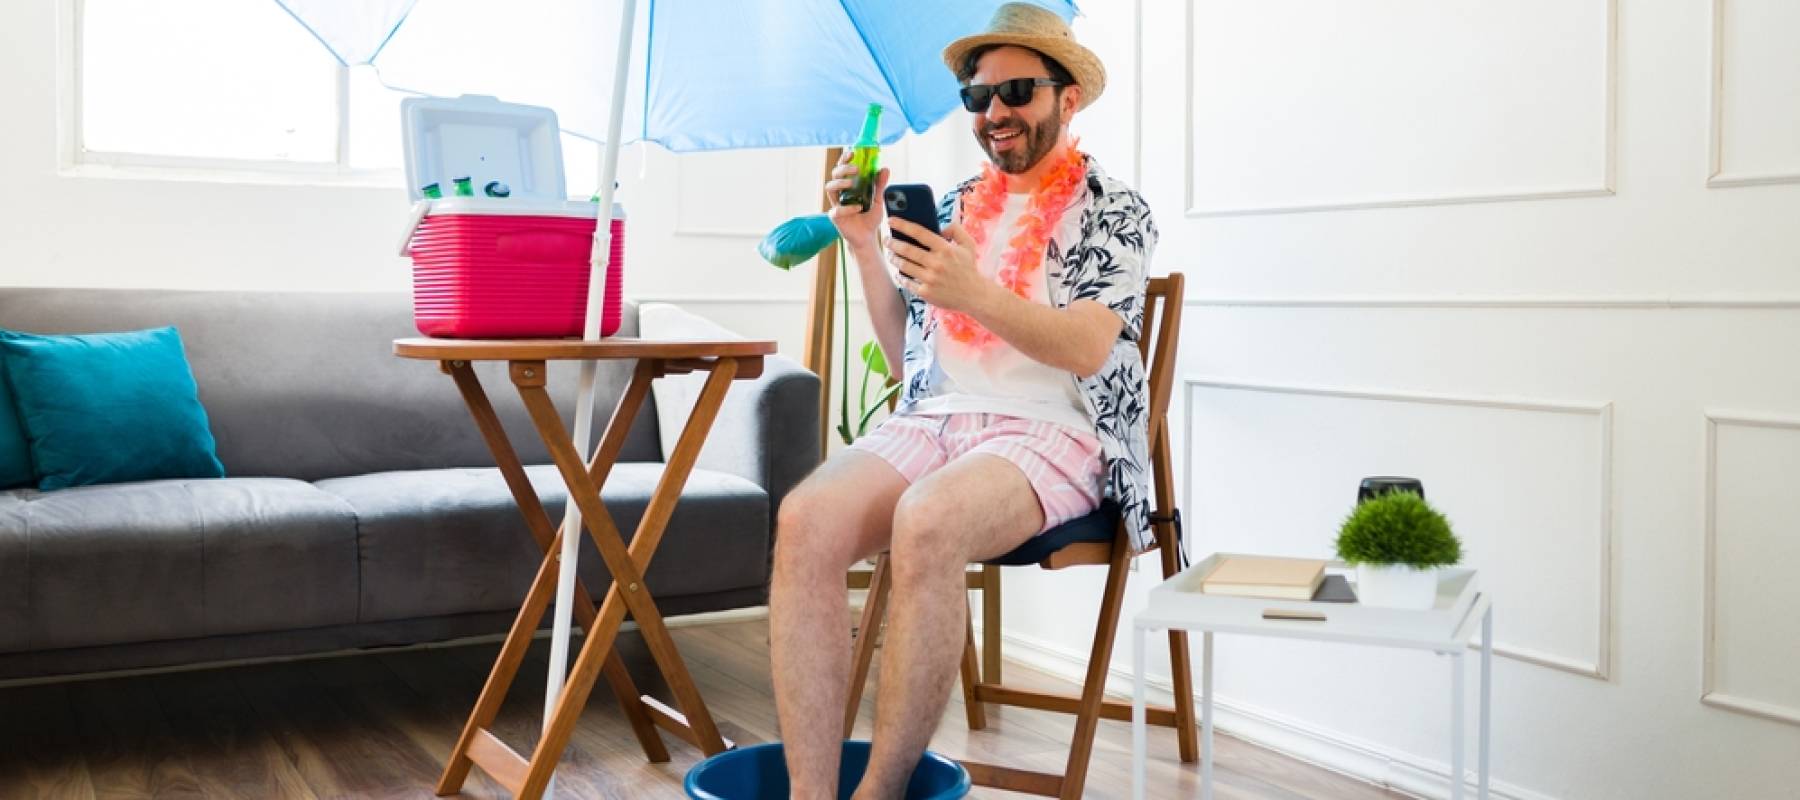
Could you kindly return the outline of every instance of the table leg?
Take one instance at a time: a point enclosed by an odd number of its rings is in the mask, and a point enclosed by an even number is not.
[[[537,798],[543,793],[596,679],[604,671],[652,762],[669,760],[654,726],[659,725],[711,755],[732,746],[720,736],[679,656],[642,579],[731,380],[759,372],[760,359],[729,359],[695,365],[712,371],[628,549],[599,498],[599,491],[622,449],[625,435],[662,364],[646,359],[640,365],[591,460],[583,463],[544,388],[543,362],[513,362],[511,375],[569,490],[570,502],[579,505],[589,521],[588,530],[616,579],[597,612],[585,588],[574,593],[574,611],[587,637],[532,758],[521,757],[488,730],[555,590],[559,540],[467,361],[442,364],[456,380],[545,556],[531,590],[438,784],[438,794],[457,793],[470,767],[477,763],[520,798]],[[628,610],[634,616],[659,666],[686,714],[678,713],[637,692],[612,644]]]
[[[1202,800],[1213,800],[1214,733],[1213,712],[1213,650],[1214,634],[1210,631],[1204,631],[1202,636]]]
[[[1464,696],[1465,676],[1465,667],[1462,653],[1458,652],[1450,656],[1453,674],[1452,679],[1452,754],[1450,774],[1452,800],[1462,800],[1464,795],[1465,773],[1465,700]]]
[[[628,549],[607,512],[587,467],[573,445],[544,386],[542,362],[513,362],[513,381],[569,490],[570,501],[579,504],[590,535],[615,580],[602,603],[595,628],[583,645],[565,691],[558,700],[552,722],[534,752],[522,796],[540,793],[572,731],[601,664],[601,654],[609,652],[628,608],[686,716],[682,731],[708,756],[726,748],[643,581],[642,573],[649,565],[708,430],[738,369],[736,360],[720,359],[707,380]]]
[[[451,361],[441,365],[457,385],[538,547],[547,556],[554,551],[558,528],[550,520],[469,361]],[[655,373],[649,364],[640,364],[610,417],[588,471],[596,484],[604,484],[633,422],[650,392]],[[671,759],[621,658],[615,653],[609,655],[603,673],[649,762],[666,763]],[[591,629],[596,612],[590,591],[576,580],[575,620],[585,632]],[[539,620],[533,617],[528,623],[534,630]]]
[[[1147,784],[1147,731],[1144,666],[1146,659],[1146,632],[1143,626],[1133,625],[1133,694],[1132,717],[1132,794],[1133,800],[1144,800]]]
[[[1489,800],[1491,729],[1491,675],[1493,648],[1492,609],[1491,603],[1483,616],[1482,631],[1482,647],[1480,667],[1480,683],[1478,745],[1478,796],[1480,800]]]
[[[471,750],[489,734],[488,729],[493,723],[526,652],[538,622],[548,607],[554,587],[555,572],[552,559],[546,558],[541,564],[533,583],[483,687],[435,788],[436,795],[443,796],[459,793],[474,762]],[[509,788],[514,788],[514,782],[501,780]],[[493,767],[485,767],[492,775]]]
[[[541,572],[554,563],[549,557],[558,547],[558,531],[550,521],[473,368],[469,361],[452,360],[439,363],[441,370],[452,377],[540,551],[545,555],[539,575],[527,597],[439,780],[438,794],[458,793],[472,764],[470,752],[493,721],[547,605],[553,582],[540,589],[538,582],[547,577]],[[666,764],[670,757],[620,657],[610,652],[603,672],[649,761]],[[622,397],[606,435],[622,444],[627,428],[648,395],[652,374],[642,369]],[[576,617],[584,630],[592,630],[595,612],[590,593],[578,583]],[[605,474],[600,472],[596,479],[603,482]]]
[[[644,570],[648,568],[733,380],[762,374],[762,359],[720,359],[712,366],[672,452],[666,455],[665,467],[631,541],[629,557]],[[642,614],[637,607],[631,610],[652,655],[668,683],[685,717],[664,715],[658,718],[667,723],[679,723],[676,730],[709,757],[736,746],[721,736],[647,589]],[[610,532],[610,542],[623,551],[625,546],[609,517],[598,521]],[[590,536],[598,537],[600,531],[590,528]],[[598,501],[597,490],[591,499]]]

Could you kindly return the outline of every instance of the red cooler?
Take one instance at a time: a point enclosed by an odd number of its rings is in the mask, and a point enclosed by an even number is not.
[[[407,149],[407,180],[415,205],[413,223],[401,251],[412,259],[416,327],[426,336],[460,338],[562,338],[583,336],[598,204],[567,200],[555,113],[545,108],[503,103],[484,96],[450,98],[411,98],[402,103]],[[624,250],[624,214],[615,203],[611,223],[612,238],[602,308],[601,336],[613,335],[619,329]],[[464,177],[480,197],[453,196],[456,179]],[[445,198],[425,198],[423,188],[435,183]],[[488,196],[487,186],[494,181],[493,191],[509,193],[506,197]]]

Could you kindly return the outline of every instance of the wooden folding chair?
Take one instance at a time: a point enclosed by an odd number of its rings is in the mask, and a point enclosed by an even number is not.
[[[976,785],[1060,798],[1081,798],[1099,718],[1130,722],[1131,703],[1104,700],[1104,690],[1133,548],[1115,505],[1109,501],[1092,514],[1059,526],[986,565],[1015,566],[1035,564],[1051,571],[1079,565],[1106,565],[1108,574],[1082,692],[1077,696],[1030,691],[1004,686],[995,678],[983,679],[977,673],[971,616],[960,670],[970,729],[985,728],[984,702],[1075,714],[1077,720],[1064,773],[1036,772],[964,760]],[[1165,580],[1181,569],[1178,513],[1174,507],[1167,415],[1179,338],[1184,279],[1180,273],[1149,280],[1140,348],[1148,370],[1150,464],[1155,508],[1151,520]],[[1148,708],[1149,724],[1176,728],[1181,761],[1193,764],[1199,757],[1191,673],[1186,632],[1169,631],[1175,706]],[[855,641],[851,683],[845,715],[845,735],[850,735],[875,649],[889,589],[887,554],[878,557]],[[998,652],[984,654],[997,662]]]

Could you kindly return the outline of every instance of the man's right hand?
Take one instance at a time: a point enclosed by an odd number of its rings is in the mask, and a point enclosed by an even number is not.
[[[856,167],[850,163],[851,150],[847,147],[831,174],[832,179],[823,185],[830,208],[828,216],[852,253],[866,253],[878,249],[880,232],[885,216],[882,197],[889,180],[889,169],[883,168],[878,172],[870,206],[866,212],[861,205],[841,206],[838,201],[840,192],[851,188],[855,183]]]

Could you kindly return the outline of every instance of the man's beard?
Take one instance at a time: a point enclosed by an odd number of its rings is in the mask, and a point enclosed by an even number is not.
[[[998,125],[984,123],[983,127],[978,136],[979,144],[1001,171],[1010,174],[1020,174],[1029,170],[1052,152],[1060,138],[1062,123],[1059,115],[1053,113],[1040,123],[1032,125],[1022,120],[1018,120]],[[990,136],[997,130],[1007,130],[1023,129],[1022,144],[1002,153],[995,153]]]

